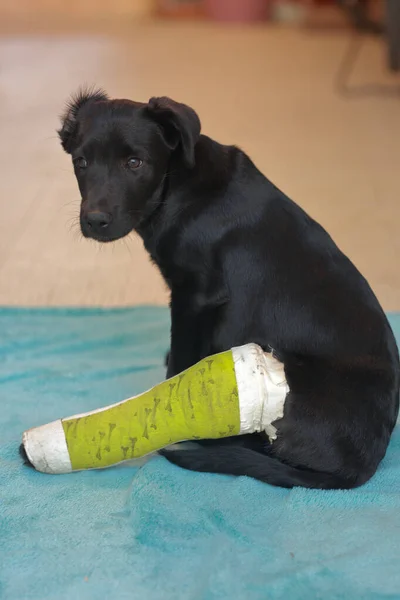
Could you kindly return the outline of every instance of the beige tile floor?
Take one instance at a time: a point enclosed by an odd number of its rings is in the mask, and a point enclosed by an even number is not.
[[[260,28],[224,28],[202,24],[175,25],[149,22],[93,32],[44,32],[40,35],[0,36],[0,304],[21,305],[124,305],[142,303],[165,303],[168,297],[157,271],[150,265],[140,242],[134,235],[110,248],[81,240],[76,225],[79,197],[67,155],[63,155],[54,132],[65,98],[83,82],[103,85],[111,95],[144,100],[153,95],[168,95],[195,106],[202,119],[204,131],[223,142],[238,144],[247,150],[262,170],[327,228],[334,238],[367,277],[387,310],[400,309],[400,96],[344,99],[333,92],[332,79],[347,41],[346,34],[308,35],[301,31]],[[354,74],[354,83],[377,82],[395,85],[397,80],[385,72],[383,50],[378,41],[367,41]]]

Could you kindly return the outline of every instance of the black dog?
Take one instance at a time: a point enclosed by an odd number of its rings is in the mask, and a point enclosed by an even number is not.
[[[361,485],[373,475],[385,454],[398,413],[399,393],[399,355],[391,328],[369,284],[337,247],[326,231],[260,173],[246,154],[235,147],[224,146],[201,134],[199,116],[189,107],[166,98],[153,98],[146,104],[124,100],[110,100],[104,92],[82,92],[68,104],[59,133],[65,151],[71,154],[82,198],[80,221],[83,235],[106,243],[136,231],[170,288],[172,325],[168,377],[180,372],[206,356],[251,342],[271,351],[283,363],[290,390],[285,402],[284,417],[274,423],[279,434],[272,444],[261,434],[205,442],[193,450],[162,451],[169,460],[185,468],[202,471],[249,476],[283,487],[350,488]]]

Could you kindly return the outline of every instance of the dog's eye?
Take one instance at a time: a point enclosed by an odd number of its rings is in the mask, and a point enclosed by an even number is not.
[[[85,158],[81,157],[77,158],[74,162],[76,166],[77,167],[80,169],[84,169],[87,168],[88,164],[87,160]]]
[[[128,168],[132,170],[139,168],[142,164],[144,162],[140,159],[135,157],[132,157],[128,159],[127,164]]]

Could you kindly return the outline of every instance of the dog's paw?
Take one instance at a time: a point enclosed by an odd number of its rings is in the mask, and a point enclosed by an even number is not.
[[[19,452],[20,456],[23,460],[24,465],[34,469],[35,468],[31,462],[30,461],[25,450],[25,448],[23,444],[20,444],[19,448]]]

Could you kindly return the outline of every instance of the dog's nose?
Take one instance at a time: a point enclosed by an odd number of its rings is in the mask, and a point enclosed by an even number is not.
[[[97,230],[106,229],[110,224],[112,220],[112,214],[99,211],[92,211],[87,213],[86,218],[87,225],[91,229]]]

